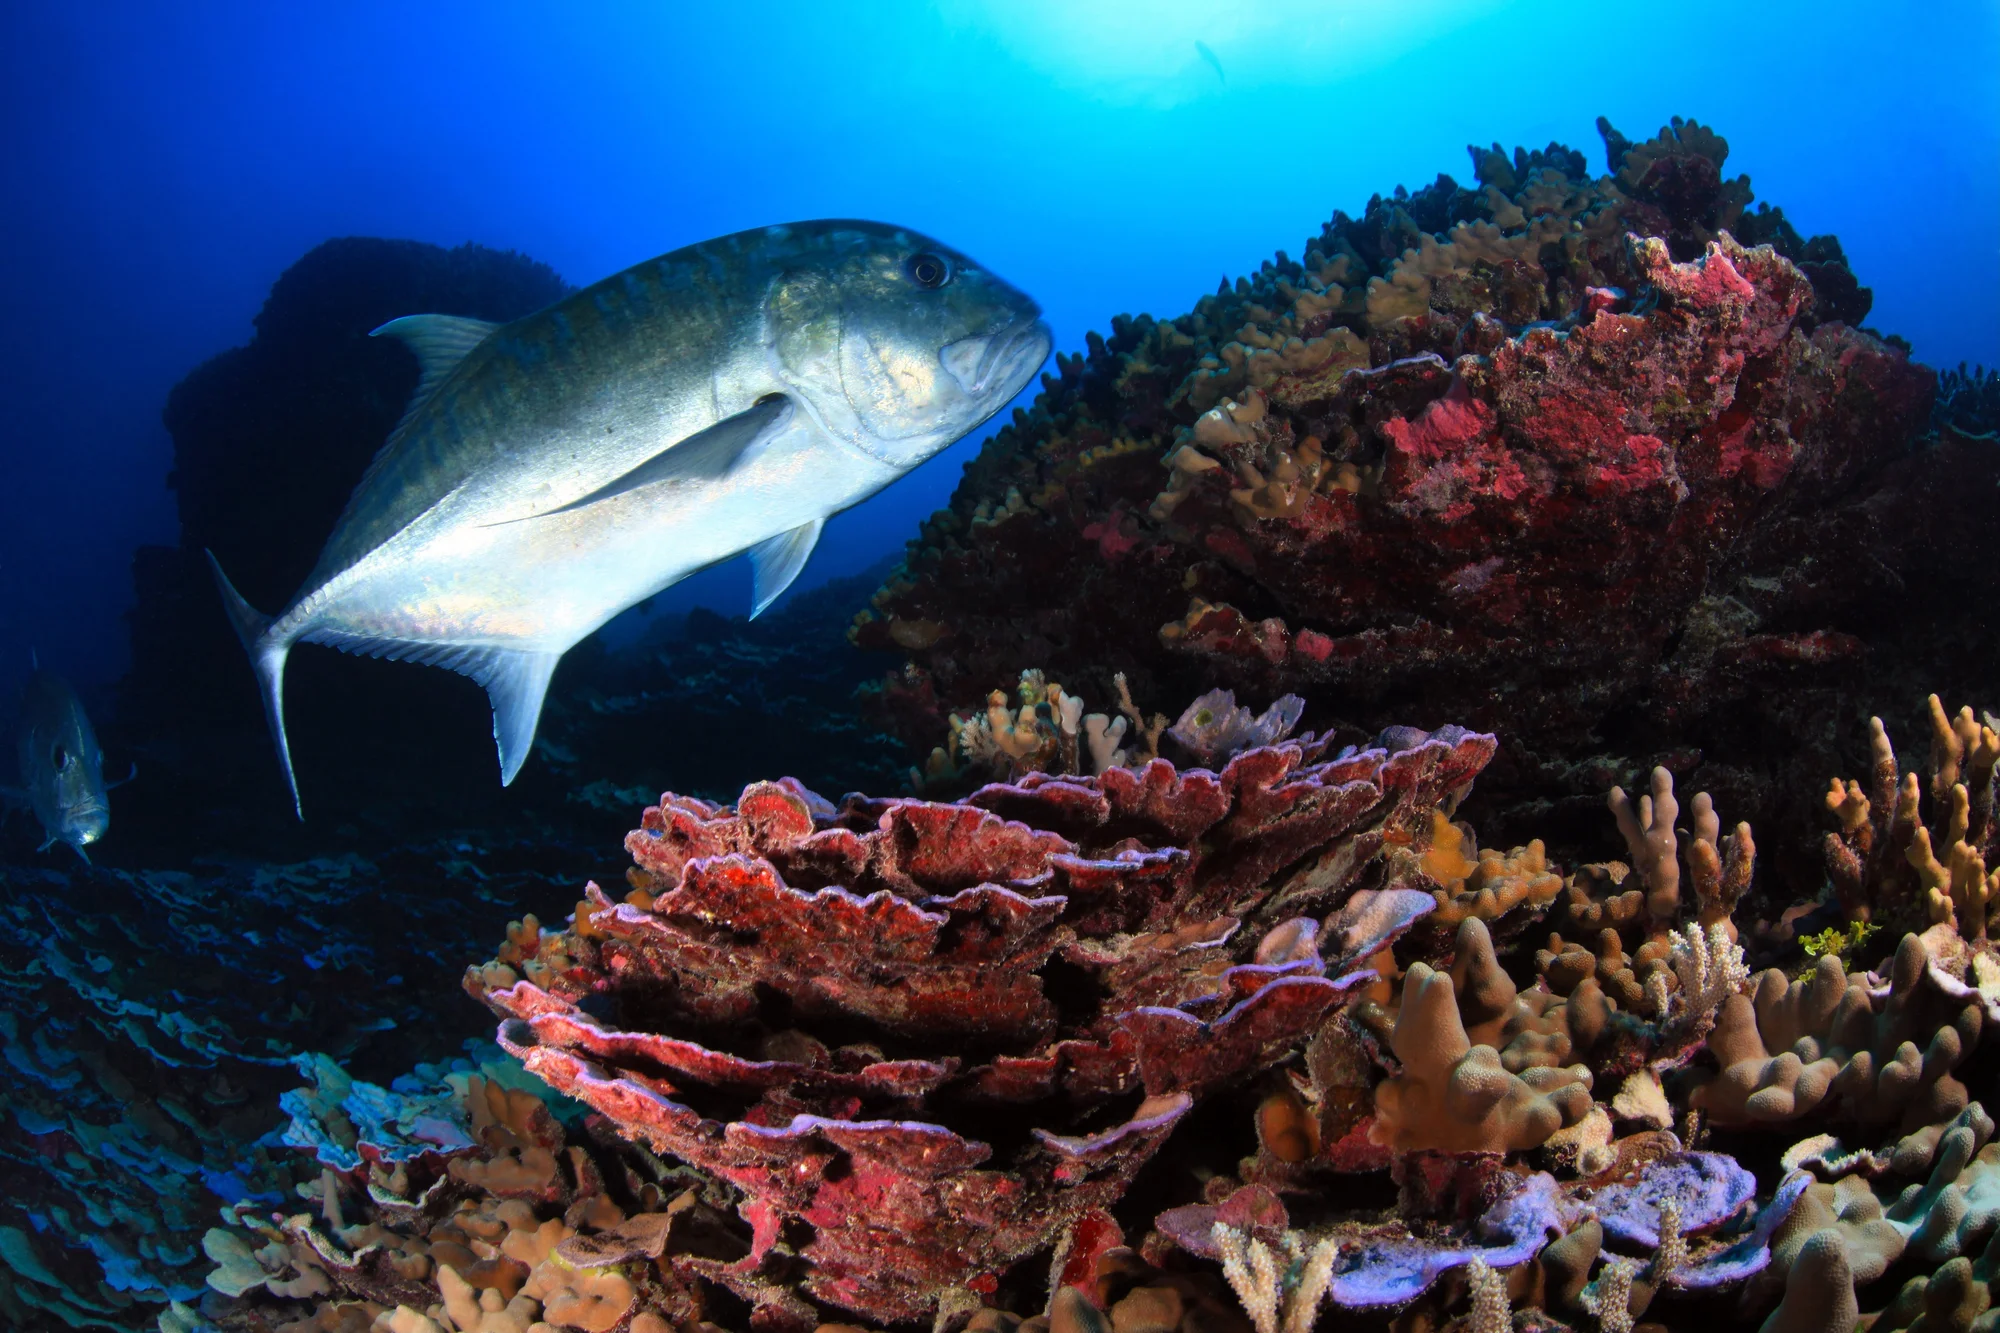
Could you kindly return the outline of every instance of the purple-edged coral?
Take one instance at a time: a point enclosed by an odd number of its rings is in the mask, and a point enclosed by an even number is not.
[[[953,1291],[987,1292],[1014,1261],[1053,1244],[1076,1219],[1114,1202],[1198,1097],[1266,1067],[1301,1044],[1373,972],[1327,977],[1316,920],[1288,915],[1302,877],[1331,892],[1362,869],[1385,836],[1403,837],[1470,782],[1492,752],[1491,737],[1442,732],[1400,748],[1328,753],[1311,739],[1242,751],[1218,772],[1178,770],[1163,760],[1089,777],[1032,773],[956,804],[851,797],[838,808],[793,783],[754,784],[732,808],[667,796],[629,839],[635,890],[620,904],[592,887],[570,931],[520,939],[498,962],[468,974],[468,986],[504,1016],[499,1038],[532,1072],[608,1116],[624,1133],[740,1189],[749,1254],[700,1270],[753,1298],[771,1319],[804,1321],[803,1297],[882,1318],[918,1318]]]
[[[1607,1233],[1655,1249],[1661,1244],[1659,1226],[1663,1207],[1673,1205],[1682,1233],[1706,1231],[1732,1218],[1756,1193],[1756,1179],[1730,1156],[1708,1152],[1682,1153],[1649,1163],[1634,1184],[1615,1184],[1597,1193],[1592,1202]]]
[[[1444,1271],[1479,1260],[1492,1268],[1509,1268],[1533,1258],[1553,1236],[1567,1230],[1582,1211],[1563,1196],[1553,1177],[1538,1173],[1525,1178],[1493,1206],[1465,1234],[1433,1240],[1394,1238],[1365,1240],[1353,1248],[1344,1248],[1333,1274],[1331,1296],[1338,1304],[1352,1308],[1403,1304],[1422,1293]]]

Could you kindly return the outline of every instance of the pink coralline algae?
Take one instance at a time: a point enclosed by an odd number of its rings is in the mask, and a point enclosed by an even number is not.
[[[743,1258],[679,1260],[755,1302],[763,1326],[809,1326],[819,1318],[806,1299],[887,1321],[927,1317],[938,1302],[990,1294],[1010,1264],[1053,1245],[1119,1198],[1199,1097],[1284,1059],[1374,974],[1333,940],[1326,958],[1311,907],[1347,890],[1386,839],[1407,842],[1460,797],[1495,750],[1493,737],[1454,730],[1402,735],[1398,749],[1330,750],[1311,737],[1241,752],[1217,772],[1153,762],[1088,778],[1034,773],[954,803],[850,797],[838,808],[791,781],[751,785],[732,809],[668,794],[629,838],[632,890],[621,903],[591,885],[569,931],[520,932],[498,961],[467,973],[467,987],[504,1017],[498,1039],[535,1074],[609,1118],[622,1134],[734,1185],[751,1236]]]
[[[1749,211],[1748,178],[1724,179],[1721,137],[1685,122],[1638,146],[1606,129],[1612,174],[1585,180],[1579,154],[1474,152],[1481,190],[1450,181],[1372,201],[1362,219],[1336,214],[1297,261],[1283,254],[1173,320],[1119,316],[992,440],[855,626],[855,641],[906,657],[884,700],[914,740],[937,732],[936,711],[974,707],[989,684],[1035,665],[1093,694],[1121,671],[1141,697],[1179,697],[1216,682],[1263,695],[1294,691],[1364,735],[1401,721],[1459,721],[1508,736],[1473,814],[1495,838],[1537,832],[1551,800],[1582,813],[1609,776],[1661,764],[1720,793],[1770,835],[1773,857],[1809,860],[1820,816],[1792,795],[1838,762],[1831,743],[1864,658],[1875,686],[1947,672],[1962,689],[1982,683],[1985,631],[1917,644],[1912,623],[1967,625],[1963,608],[1993,596],[1997,531],[1975,512],[2000,476],[2000,449],[1929,423],[1935,376],[1892,343],[1854,326],[1868,306],[1831,237],[1802,243],[1777,210]],[[1780,774],[1746,737],[1769,732],[1799,739]]]

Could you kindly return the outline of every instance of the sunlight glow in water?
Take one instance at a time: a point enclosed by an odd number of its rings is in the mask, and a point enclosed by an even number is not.
[[[1201,98],[1222,89],[1305,84],[1323,85],[1396,60],[1499,7],[1493,0],[1417,3],[1406,0],[1267,0],[1258,4],[1217,5],[1205,0],[1097,0],[1083,5],[1064,0],[947,0],[939,7],[948,22],[986,36],[1064,90],[1112,102],[1167,107]]]

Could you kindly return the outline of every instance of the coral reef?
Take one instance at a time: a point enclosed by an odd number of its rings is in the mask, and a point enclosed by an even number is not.
[[[911,741],[928,745],[946,711],[976,709],[988,684],[1037,665],[1104,697],[1116,672],[1141,696],[1186,696],[1218,679],[1238,691],[1299,692],[1363,737],[1400,722],[1460,722],[1509,736],[1470,813],[1489,836],[1577,851],[1598,833],[1586,810],[1610,780],[1660,764],[1721,796],[1801,878],[1822,825],[1803,785],[1838,769],[1861,666],[1886,698],[1979,687],[2000,641],[1965,610],[1993,602],[2000,539],[1981,507],[2000,475],[1992,441],[1930,423],[1936,375],[1858,325],[1869,304],[1831,236],[1802,240],[1777,209],[1751,208],[1747,178],[1724,176],[1725,142],[1705,126],[1677,121],[1641,144],[1602,126],[1612,174],[1589,180],[1580,153],[1474,150],[1475,187],[1437,183],[1372,199],[1359,219],[1338,212],[1295,260],[1283,254],[1174,319],[1118,316],[995,436],[855,625],[856,641],[911,662],[883,685],[883,703]],[[1974,426],[1985,380],[1959,378],[1948,394]]]
[[[1990,685],[1996,560],[1993,376],[1932,373],[1861,327],[1872,302],[1831,237],[1805,238],[1753,196],[1713,129],[1678,119],[1640,143],[1601,123],[1607,175],[1567,148],[1472,150],[1475,184],[1397,191],[1171,321],[1119,318],[990,444],[852,629],[857,644],[906,656],[871,701],[920,756],[905,795],[820,797],[841,783],[893,791],[908,759],[842,706],[866,659],[833,643],[855,589],[828,588],[750,626],[709,616],[625,650],[581,653],[553,694],[540,761],[505,799],[450,763],[366,773],[401,810],[342,807],[379,842],[444,810],[511,831],[287,866],[15,876],[0,884],[0,1054],[20,1077],[1,1092],[0,1310],[13,1322],[206,1333],[870,1333],[1303,1333],[1335,1323],[1401,1333],[1992,1326],[2000,1183],[1990,1028],[2000,1017],[2000,722],[1941,702]],[[386,425],[406,369],[360,338],[376,304],[504,314],[560,285],[518,258],[352,242],[318,252],[280,283],[254,343],[190,378],[171,415],[185,460],[183,550],[149,555],[127,704],[135,719],[205,670],[184,558],[201,544],[260,544],[275,585]],[[201,735],[143,737],[169,754],[166,793],[124,826],[200,847],[247,806],[217,800],[263,752],[255,720],[178,711]],[[244,455],[325,395],[345,394],[289,512],[244,518],[228,485]],[[621,885],[587,884],[569,839],[644,806]],[[398,677],[394,696],[441,727],[452,704]],[[451,1054],[484,1005],[499,1043]],[[1928,759],[1906,771],[1889,737],[1928,736]],[[359,745],[347,778],[393,754]]]
[[[983,788],[962,805],[850,797],[838,809],[795,783],[752,785],[732,809],[669,796],[627,841],[638,867],[625,903],[590,889],[570,931],[525,937],[467,984],[506,1018],[499,1039],[534,1072],[616,1120],[628,1134],[735,1184],[755,1235],[748,1257],[714,1274],[776,1316],[807,1322],[789,1281],[817,1300],[885,1319],[915,1318],[955,1291],[987,1291],[1012,1262],[1054,1243],[1080,1216],[1113,1203],[1199,1096],[1256,1072],[1306,1036],[1372,972],[1341,974],[1319,954],[1317,921],[1292,915],[1306,895],[1337,894],[1372,847],[1421,823],[1469,782],[1493,751],[1491,737],[1446,731],[1399,748],[1328,754],[1315,739],[1245,750],[1217,771],[1179,772],[1165,759],[1084,778],[1041,774]],[[785,1240],[803,1222],[811,1240]]]
[[[1607,802],[1633,862],[1537,866],[1556,891],[1494,896],[1439,929],[1475,839],[1458,812],[1496,747],[1488,735],[1396,729],[1365,750],[1296,730],[1298,713],[1201,700],[1218,769],[1092,760],[1085,702],[1037,672],[1021,705],[959,720],[1020,741],[988,755],[1008,773],[957,801],[851,796],[834,806],[793,780],[754,784],[729,806],[669,794],[645,811],[621,899],[589,885],[564,930],[525,916],[464,985],[500,1015],[499,1041],[522,1065],[461,1062],[378,1087],[311,1059],[283,1138],[306,1158],[280,1211],[245,1202],[203,1238],[210,1294],[171,1308],[161,1327],[483,1333],[915,1325],[1011,1333],[1305,1333],[1325,1304],[1384,1329],[1727,1327],[1826,1328],[1965,1327],[1990,1306],[2000,1149],[1983,1106],[1986,943],[1956,909],[1887,945],[1855,940],[1853,962],[1774,943],[1786,961],[1751,977],[1736,908],[1758,874],[1749,826],[1728,833],[1706,793],[1684,801],[1667,773]],[[1941,738],[1917,784],[1950,792],[1972,774],[1978,737],[1961,748]],[[1883,920],[1930,919],[1921,879],[1896,879],[1871,899]],[[1597,926],[1598,951],[1537,947],[1536,922]]]
[[[280,1204],[302,1169],[267,1138],[297,1057],[320,1051],[372,1068],[400,1069],[475,1035],[478,1015],[441,976],[435,959],[471,949],[525,902],[558,906],[576,860],[561,848],[496,839],[418,844],[368,861],[354,855],[289,865],[205,865],[192,872],[0,868],[0,1056],[8,1071],[0,1096],[0,1312],[16,1326],[148,1327],[165,1301],[194,1299],[204,1288],[203,1234],[219,1207]]]

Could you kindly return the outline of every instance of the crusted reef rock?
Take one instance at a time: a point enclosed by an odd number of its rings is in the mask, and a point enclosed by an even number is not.
[[[1603,126],[1612,174],[1590,180],[1577,153],[1474,150],[1476,190],[1447,179],[1331,221],[1297,261],[1282,255],[1173,320],[1119,316],[992,440],[855,626],[856,642],[907,656],[886,697],[914,738],[1030,664],[1101,691],[1121,671],[1140,695],[1190,693],[1213,680],[1266,693],[1293,691],[1367,735],[1398,721],[1464,721],[1508,736],[1476,808],[1489,834],[1513,837],[1567,803],[1566,840],[1607,780],[1661,763],[1710,787],[1767,833],[1775,856],[1804,864],[1820,825],[1799,778],[1825,779],[1864,665],[1876,692],[1922,697],[1909,675],[1968,689],[1997,644],[1970,609],[1993,601],[1998,534],[1980,514],[2000,474],[2000,451],[1977,435],[1984,380],[1953,381],[1953,415],[1931,428],[1935,374],[1855,323],[1869,304],[1830,236],[1802,241],[1777,209],[1749,209],[1748,178],[1721,175],[1728,146],[1706,127],[1679,121],[1640,145]]]

